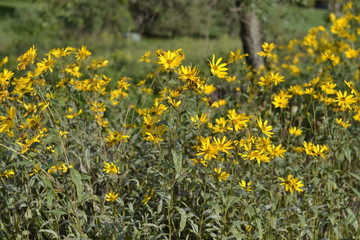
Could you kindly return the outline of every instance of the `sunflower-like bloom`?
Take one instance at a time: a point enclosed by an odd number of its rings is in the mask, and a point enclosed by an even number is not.
[[[104,200],[111,202],[113,202],[117,200],[119,195],[119,193],[111,192],[110,192],[104,196],[107,198]]]
[[[266,57],[270,57],[272,55],[271,52],[276,46],[274,43],[268,43],[266,42],[262,45],[263,51],[261,51],[257,53],[259,56]]]
[[[158,64],[161,64],[166,70],[170,69],[174,69],[178,67],[184,59],[185,58],[183,54],[180,51],[182,50],[180,49],[176,51],[169,51],[162,53],[161,52],[159,56],[159,60]]]
[[[226,77],[228,74],[227,69],[228,71],[227,64],[228,63],[221,63],[222,59],[220,56],[220,58],[216,60],[215,56],[213,53],[212,60],[211,62],[208,58],[209,65],[211,69],[211,73],[219,78],[226,78]]]
[[[119,174],[120,172],[120,168],[113,163],[110,163],[104,162],[104,166],[103,171],[109,174],[115,175],[113,174]]]
[[[304,186],[302,182],[303,181],[300,181],[296,178],[293,177],[293,175],[289,175],[288,174],[287,179],[281,178],[277,178],[283,182],[279,184],[285,186],[285,191],[293,193],[295,189],[295,191],[301,192],[304,190],[300,188]]]

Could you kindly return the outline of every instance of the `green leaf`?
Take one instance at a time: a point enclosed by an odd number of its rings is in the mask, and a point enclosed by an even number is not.
[[[42,229],[40,230],[39,231],[39,232],[43,232],[53,234],[51,235],[55,235],[54,236],[57,240],[59,238],[58,234],[54,231],[49,229]]]
[[[255,220],[259,236],[258,236],[261,240],[263,237],[263,230],[261,222],[261,219],[260,218],[256,218]]]
[[[360,176],[354,173],[348,172],[350,175],[359,181],[360,181]]]
[[[346,210],[348,214],[346,219],[345,222],[348,225],[352,225],[354,227],[355,231],[358,231],[358,223],[357,218],[353,211],[349,208],[346,209]]]
[[[70,176],[72,181],[75,185],[78,198],[81,199],[83,194],[83,186],[81,180],[81,175],[75,168],[71,168],[70,171]]]
[[[348,183],[348,185],[359,198],[360,198],[360,192],[356,189],[350,185]]]
[[[180,173],[182,168],[182,155],[180,151],[180,153],[175,151],[172,149],[171,151],[172,153],[174,165],[175,171],[178,173]]]
[[[63,215],[67,214],[67,213],[61,210],[50,210],[45,212],[49,213],[53,213],[52,214],[60,216]]]
[[[187,219],[186,211],[184,209],[180,208],[178,208],[178,210],[180,214],[181,219],[180,220],[179,233],[183,231],[185,227]]]
[[[53,187],[51,181],[45,178],[46,177],[41,177],[41,179],[46,187],[51,188],[49,189],[53,189]]]
[[[51,209],[53,202],[53,201],[55,194],[54,190],[50,189],[49,189],[46,194],[47,200],[47,207]]]
[[[32,166],[33,164],[32,162],[25,160],[23,161],[21,161],[6,165],[7,168],[13,167],[13,166],[17,167],[22,166]]]

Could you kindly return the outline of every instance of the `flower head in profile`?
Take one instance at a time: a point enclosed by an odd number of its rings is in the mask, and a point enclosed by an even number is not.
[[[105,200],[109,202],[113,202],[117,200],[119,195],[119,193],[111,192],[110,192],[105,195],[106,199]]]
[[[224,181],[222,180],[227,180],[227,179],[230,175],[230,174],[224,171],[222,171],[222,168],[214,168],[214,172],[217,173],[217,178],[219,182]]]
[[[209,65],[211,69],[211,73],[219,78],[226,78],[226,77],[228,74],[227,69],[228,71],[227,64],[228,63],[221,63],[222,59],[220,56],[220,58],[216,60],[216,58],[214,54],[213,54],[211,62],[208,58]]]
[[[285,187],[285,191],[293,193],[295,191],[301,192],[304,190],[300,188],[304,186],[302,182],[303,181],[298,180],[298,179],[293,177],[293,175],[289,175],[288,174],[287,179],[281,178],[277,178],[282,182],[278,185],[283,185]]]
[[[246,182],[245,180],[241,180],[243,181],[239,182],[239,184],[241,188],[242,189],[246,191],[253,191],[251,184],[251,182]]]
[[[15,124],[13,120],[14,120],[16,116],[16,112],[15,108],[11,106],[8,110],[8,116],[0,116],[0,133],[5,132],[11,129]]]
[[[146,194],[144,196],[143,200],[141,202],[146,205],[148,204],[148,203],[151,199],[154,194],[154,189],[148,189]]]
[[[30,49],[17,59],[20,62],[17,67],[18,70],[25,70],[28,65],[34,63],[35,59],[37,55],[37,49],[33,45]]]
[[[271,132],[272,128],[273,127],[269,125],[268,127],[267,123],[268,125],[268,121],[263,122],[261,118],[258,118],[257,121],[258,126],[261,130],[266,136],[270,137],[275,133]]]
[[[340,58],[330,51],[328,50],[329,51],[322,52],[321,58],[322,57],[326,62],[326,60],[330,62],[333,67],[340,63]]]
[[[152,52],[149,51],[145,52],[143,56],[139,59],[140,62],[144,62],[148,63],[151,62],[151,59],[149,59],[151,53]]]
[[[9,169],[5,170],[2,174],[1,172],[0,177],[11,178],[9,177],[14,177],[15,175],[15,171],[12,169]]]
[[[76,55],[76,59],[79,61],[85,60],[84,59],[92,54],[85,46],[83,46],[79,49],[78,49],[77,53],[74,55]]]
[[[290,129],[289,127],[289,132],[291,135],[300,136],[302,134],[302,130],[296,127],[291,127]]]
[[[234,51],[236,52],[231,51],[229,57],[228,63],[232,63],[236,62],[241,59],[242,59],[247,56],[249,55],[245,53],[246,54],[241,54],[241,51],[239,50]]]
[[[350,121],[345,121],[341,118],[336,118],[336,122],[344,128],[347,128],[351,126],[352,125],[348,122]]]
[[[7,56],[5,57],[1,60],[0,61],[0,67],[4,65],[8,62],[8,57]]]

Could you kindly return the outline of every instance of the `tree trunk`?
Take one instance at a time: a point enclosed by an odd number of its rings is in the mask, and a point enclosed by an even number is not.
[[[253,10],[245,13],[243,9],[240,14],[240,18],[241,28],[240,36],[242,41],[243,47],[244,52],[250,54],[246,59],[247,63],[253,67],[253,68],[258,69],[260,66],[265,64],[264,60],[265,59],[256,54],[261,51],[262,39],[260,24],[255,12]]]

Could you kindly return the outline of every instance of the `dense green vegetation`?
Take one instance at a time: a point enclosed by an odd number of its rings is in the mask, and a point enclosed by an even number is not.
[[[303,1],[294,0],[296,6],[281,5],[276,1],[198,1],[209,7],[212,25],[206,22],[208,15],[197,16],[205,9],[184,0],[169,1],[135,0],[103,1],[104,7],[97,1],[73,0],[0,1],[2,34],[0,42],[0,239],[222,239],[360,239],[360,110],[360,23],[359,4],[341,0],[341,7],[336,14],[321,10],[298,7]],[[256,10],[263,24],[264,42],[256,55],[261,57],[265,64],[256,69],[246,63],[239,36],[239,24],[223,20],[231,4],[243,2],[249,11]],[[182,21],[168,22],[167,17],[180,15],[185,7],[194,7]],[[124,37],[128,31],[141,32],[143,37],[140,41]],[[142,25],[139,18],[159,14],[151,23]],[[130,23],[116,25],[120,15]],[[186,21],[195,24],[184,29]]]

